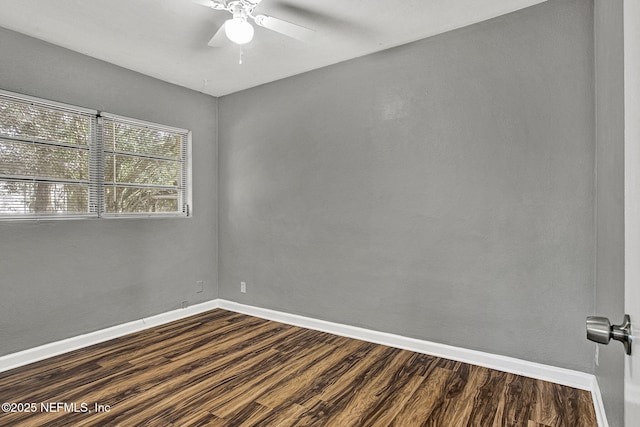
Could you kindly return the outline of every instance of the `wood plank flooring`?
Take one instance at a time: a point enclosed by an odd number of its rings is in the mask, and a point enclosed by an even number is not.
[[[19,368],[0,374],[0,402],[13,402],[13,412],[0,411],[0,425],[5,426],[254,426],[515,426],[532,427],[555,426],[596,426],[594,409],[588,392],[489,369],[287,325],[218,309]]]

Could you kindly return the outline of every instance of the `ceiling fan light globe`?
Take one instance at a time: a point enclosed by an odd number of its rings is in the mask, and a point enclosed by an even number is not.
[[[243,18],[233,18],[225,21],[225,33],[228,38],[233,42],[240,45],[248,43],[252,40],[254,33],[254,29],[252,25]]]

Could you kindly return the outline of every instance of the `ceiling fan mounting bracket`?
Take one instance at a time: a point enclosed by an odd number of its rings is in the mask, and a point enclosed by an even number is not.
[[[235,16],[247,17],[252,15],[253,11],[258,5],[262,0],[212,0],[211,7],[216,10],[227,10]]]

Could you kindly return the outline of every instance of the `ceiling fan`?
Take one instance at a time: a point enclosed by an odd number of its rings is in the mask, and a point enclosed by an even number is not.
[[[233,16],[224,23],[209,42],[208,45],[212,47],[219,47],[224,41],[223,35],[234,43],[241,45],[248,43],[252,40],[254,33],[254,29],[249,20],[253,20],[256,25],[266,28],[295,39],[303,41],[308,39],[316,32],[308,28],[273,17],[261,14],[253,15],[254,9],[260,4],[262,0],[192,0],[197,3],[209,7],[215,10],[224,10],[230,12]]]

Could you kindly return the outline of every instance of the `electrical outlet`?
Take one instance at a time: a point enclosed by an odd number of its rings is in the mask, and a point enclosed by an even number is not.
[[[197,281],[196,282],[196,293],[202,293],[204,288],[204,282],[203,280],[199,280]]]
[[[241,293],[246,293],[246,282],[242,282],[241,281],[240,286]]]

